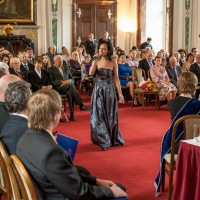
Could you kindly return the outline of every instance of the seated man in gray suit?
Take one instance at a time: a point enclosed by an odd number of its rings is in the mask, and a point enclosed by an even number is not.
[[[89,199],[93,200],[98,199],[106,200],[115,197],[125,197],[128,195],[119,187],[113,181],[103,180],[96,178],[88,178],[87,176],[83,177],[82,174],[78,173],[76,168],[68,153],[61,147],[56,142],[52,134],[53,129],[58,125],[61,114],[61,96],[54,90],[46,90],[42,89],[33,94],[28,103],[28,121],[30,129],[26,131],[24,135],[20,139],[17,145],[16,154],[22,162],[31,176],[37,188],[36,188],[39,199],[54,200],[74,200]]]
[[[56,90],[61,94],[67,95],[66,96],[68,100],[70,111],[70,118],[68,118],[72,121],[75,121],[76,119],[74,115],[74,104],[78,105],[80,106],[80,110],[89,110],[89,107],[85,106],[83,103],[81,98],[76,89],[74,84],[74,80],[72,75],[68,66],[63,66],[63,60],[62,56],[58,55],[57,54],[54,58],[54,65],[48,69],[49,76],[49,80],[54,89]]]
[[[0,138],[4,143],[8,151],[8,155],[15,154],[16,152],[16,146],[18,141],[28,128],[27,114],[28,114],[27,102],[31,94],[30,88],[30,84],[24,81],[20,80],[9,84],[7,89],[5,93],[5,103],[8,109],[8,112],[11,114],[9,119],[4,125],[0,134]]]
[[[177,87],[177,82],[178,78],[182,72],[182,67],[176,65],[177,61],[177,59],[173,56],[171,56],[169,60],[169,64],[166,68],[166,70],[167,72],[171,83]]]
[[[0,133],[4,125],[8,120],[10,116],[5,104],[5,92],[8,86],[8,84],[16,81],[19,81],[20,79],[19,77],[14,75],[8,74],[9,75],[5,75],[0,78]]]

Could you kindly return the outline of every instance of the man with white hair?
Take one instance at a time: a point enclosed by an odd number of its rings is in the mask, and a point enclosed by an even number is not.
[[[3,75],[10,74],[9,71],[9,67],[6,63],[2,62],[0,62],[0,79]]]
[[[7,109],[5,105],[5,92],[7,88],[9,83],[15,82],[20,80],[20,78],[14,75],[8,74],[9,75],[4,75],[0,80],[0,133],[2,129],[2,128],[6,122],[7,122],[9,118],[9,114]]]

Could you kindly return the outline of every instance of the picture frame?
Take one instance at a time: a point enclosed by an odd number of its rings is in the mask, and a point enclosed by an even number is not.
[[[0,24],[4,24],[23,25],[36,25],[36,1],[38,0],[0,0]]]

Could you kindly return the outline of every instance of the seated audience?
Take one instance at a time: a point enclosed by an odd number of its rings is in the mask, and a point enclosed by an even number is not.
[[[52,134],[53,129],[56,127],[59,121],[61,113],[61,99],[59,94],[54,90],[44,90],[42,89],[33,94],[28,103],[28,120],[30,129],[22,136],[17,145],[16,154],[22,162],[33,179],[37,186],[36,190],[40,199],[60,199],[58,200],[72,199],[76,200],[81,199],[109,199],[115,197],[126,197],[127,195],[125,191],[124,191],[113,182],[99,179],[89,176],[82,176],[77,170],[70,157],[67,152],[56,143]]]
[[[138,67],[139,60],[136,58],[137,51],[135,50],[130,50],[129,55],[130,56],[126,59],[126,63],[131,67],[131,66]]]
[[[2,54],[2,60],[1,61],[5,63],[9,66],[10,58],[7,54]]]
[[[185,62],[182,63],[183,72],[184,71],[189,71],[190,69],[190,67],[194,60],[194,55],[191,53],[189,53],[186,58]]]
[[[54,62],[54,58],[57,54],[56,49],[57,49],[55,45],[51,45],[48,49],[48,50],[47,54],[50,60],[51,66],[52,66]]]
[[[8,155],[15,154],[16,152],[16,146],[18,141],[28,128],[28,124],[27,117],[28,113],[27,102],[30,96],[31,96],[30,85],[26,82],[21,80],[16,82],[12,83],[9,84],[7,89],[5,93],[5,104],[7,107],[10,114],[10,117],[8,121],[4,125],[0,134],[0,138],[4,143],[8,151]]]
[[[34,60],[33,48],[31,47],[27,47],[25,50],[25,51],[27,54],[27,62],[33,65],[34,63],[35,58]]]
[[[193,53],[194,57],[194,64],[196,61],[196,56],[198,53],[198,48],[194,47],[191,49],[191,53]]]
[[[146,74],[146,78],[150,78],[148,76],[148,72],[151,66],[152,68],[153,64],[153,60],[152,62],[153,53],[151,51],[147,51],[149,52],[145,53],[145,58],[139,61],[139,63],[138,68],[142,68],[145,72]]]
[[[82,83],[84,87],[83,90],[85,90],[87,93],[88,89],[89,77],[89,72],[91,65],[92,65],[91,60],[90,54],[87,54],[85,57],[85,59],[81,66],[81,77]]]
[[[42,54],[41,58],[42,60],[42,69],[46,71],[48,71],[48,67],[49,69],[51,67],[51,63],[49,58],[47,54]]]
[[[81,98],[76,89],[74,84],[74,80],[72,75],[68,66],[63,66],[63,60],[62,56],[58,55],[54,57],[54,65],[48,70],[49,74],[49,80],[54,89],[58,91],[61,94],[66,95],[66,96],[68,100],[70,112],[70,118],[68,118],[72,121],[75,121],[76,119],[74,115],[74,104],[78,105],[80,106],[80,110],[89,110],[89,107],[85,106],[83,103]]]
[[[9,75],[5,75],[0,78],[0,133],[5,123],[8,121],[9,117],[9,113],[5,104],[5,92],[8,86],[8,84],[13,82],[21,80],[20,79],[20,78],[14,75],[7,74]]]
[[[28,62],[28,54],[25,52],[23,52],[19,54],[20,64],[21,62],[20,66],[20,70],[24,72],[24,73],[28,73],[34,69],[34,65],[33,64]]]
[[[172,121],[178,113],[187,102],[194,96],[196,91],[196,87],[198,82],[196,75],[194,73],[187,71],[189,72],[183,72],[180,76],[178,82],[178,90],[179,96],[178,96],[174,99],[170,100],[168,103],[169,110],[170,110],[171,117]]]
[[[186,56],[187,54],[185,50],[183,49],[179,49],[178,52],[180,55],[180,57],[179,62],[181,67],[183,67],[183,64],[186,60]]]
[[[174,99],[176,96],[176,92],[177,90],[175,86],[171,83],[165,68],[160,65],[161,63],[161,58],[158,56],[156,56],[154,60],[155,65],[154,66],[150,68],[150,75],[153,82],[155,82],[158,88],[159,92],[159,100],[164,101],[167,99],[169,101],[170,99]]]
[[[71,58],[71,56],[68,49],[64,46],[62,48],[62,53],[61,54],[63,58],[63,59],[66,63],[66,65]]]
[[[171,55],[175,57],[177,62],[176,65],[179,66],[180,66],[180,57],[181,59],[179,52],[175,52]]]
[[[74,77],[75,76],[81,77],[81,67],[80,63],[79,54],[77,51],[74,51],[72,54],[72,59],[69,60],[69,64],[71,73]]]
[[[118,74],[120,82],[121,87],[122,86],[125,86],[129,88],[131,96],[133,99],[134,83],[132,77],[132,72],[130,67],[126,62],[126,57],[125,53],[122,53],[118,55]]]
[[[5,74],[10,74],[9,70],[9,66],[4,62],[0,62],[0,71],[4,73]]]
[[[196,57],[196,63],[192,64],[190,67],[190,71],[194,73],[197,77],[198,81],[198,87],[200,84],[200,54],[197,54]],[[196,93],[196,97],[198,100],[199,96],[199,91],[197,91]]]
[[[23,80],[27,81],[28,79],[28,75],[27,71],[24,70],[23,66],[20,67],[20,59],[16,57],[12,58],[11,57],[10,64],[10,70],[9,68],[10,74],[12,74],[17,76],[22,80]]]
[[[162,171],[164,156],[171,151],[171,141],[173,125],[180,117],[191,114],[200,114],[200,101],[191,97],[195,94],[197,83],[197,78],[193,73],[189,72],[183,72],[180,76],[177,83],[180,95],[182,96],[178,97],[177,97],[169,102],[170,109],[172,121],[171,125],[167,131],[166,132],[162,140],[161,148],[160,163],[160,171],[158,175],[155,180],[156,190],[157,193],[161,192],[160,191],[161,182],[162,178]],[[183,127],[184,126],[180,127],[176,134],[176,141],[175,139],[176,144],[179,142],[183,134]],[[184,98],[187,97],[189,98]]]
[[[166,68],[166,70],[167,72],[171,83],[177,87],[177,81],[179,77],[182,72],[182,68],[179,66],[177,66],[177,61],[175,57],[173,55],[172,58],[171,56],[169,60],[169,64]]]
[[[43,70],[42,67],[42,63],[41,59],[36,59],[34,65],[35,63],[35,69],[28,74],[29,76],[29,83],[31,84],[31,88],[33,92],[34,92],[42,88],[47,89],[51,89],[52,87],[49,82],[48,77],[47,71]]]
[[[167,62],[165,58],[162,58],[161,64],[160,65],[165,68],[167,67]]]

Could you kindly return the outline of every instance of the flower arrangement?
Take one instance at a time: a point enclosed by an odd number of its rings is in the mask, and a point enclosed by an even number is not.
[[[140,88],[145,89],[149,91],[153,91],[157,90],[157,87],[155,83],[150,81],[147,81],[147,82],[141,85]]]

